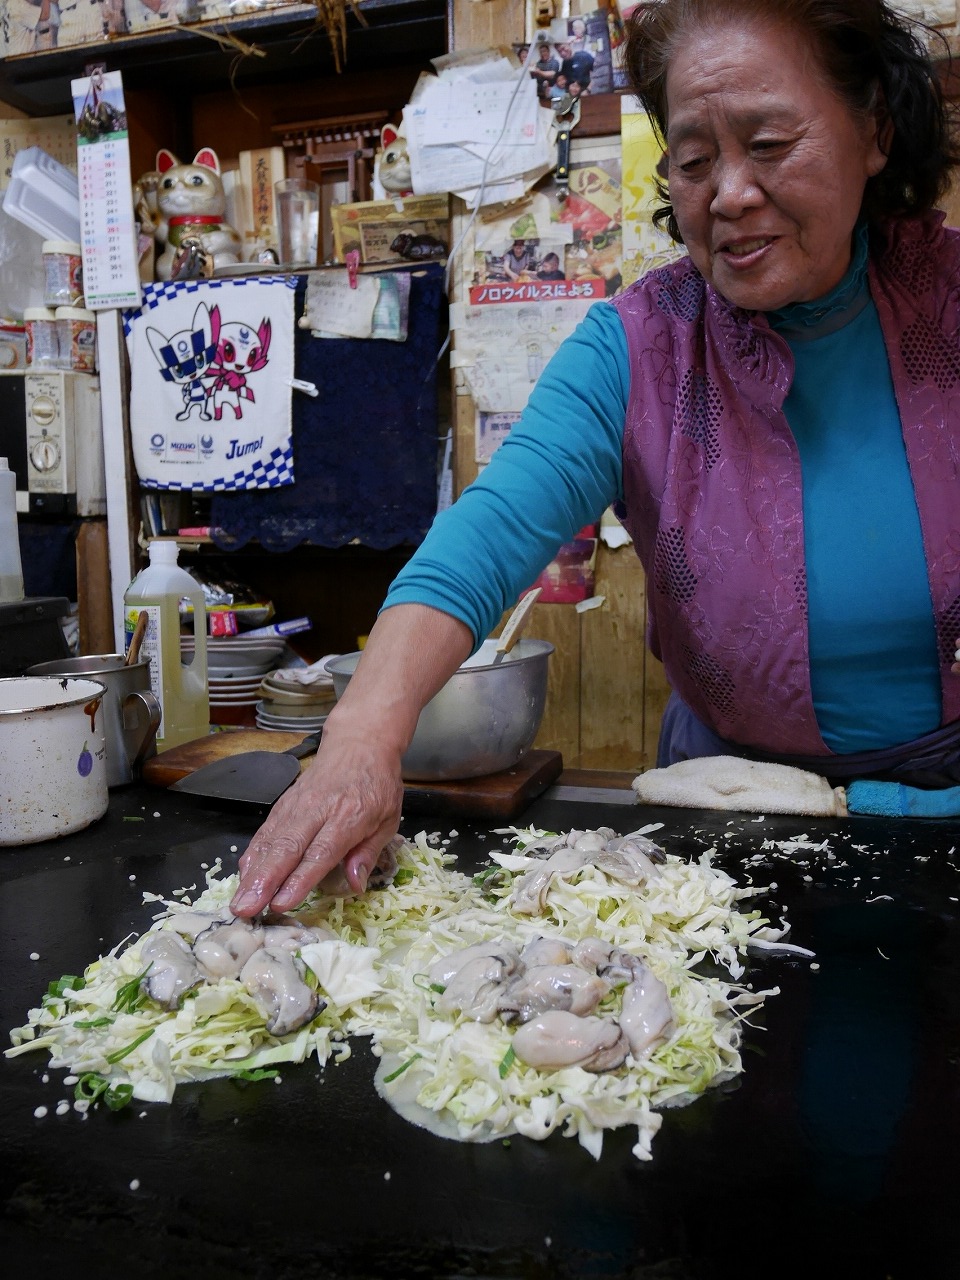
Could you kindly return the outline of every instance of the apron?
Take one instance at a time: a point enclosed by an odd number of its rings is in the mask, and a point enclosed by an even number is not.
[[[896,781],[910,786],[933,789],[960,785],[960,719],[909,742],[886,748],[855,753],[810,756],[761,753],[722,738],[701,722],[676,693],[672,693],[663,716],[658,747],[657,767],[664,767],[682,760],[715,755],[729,755],[795,767],[820,775],[840,785],[856,780]]]

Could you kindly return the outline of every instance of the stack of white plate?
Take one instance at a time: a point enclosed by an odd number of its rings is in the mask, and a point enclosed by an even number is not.
[[[217,709],[255,707],[259,698],[260,677],[255,677],[251,680],[221,679],[214,676],[208,676],[209,700],[212,721],[216,719],[214,713]]]
[[[268,730],[287,732],[302,732],[304,736],[322,727],[326,720],[326,714],[310,715],[285,716],[263,710],[264,705],[263,701],[256,701],[256,723],[257,727]]]

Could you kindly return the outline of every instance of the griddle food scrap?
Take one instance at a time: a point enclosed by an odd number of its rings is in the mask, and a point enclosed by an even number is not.
[[[454,870],[455,856],[425,834],[393,845],[383,883],[360,898],[318,892],[293,914],[248,921],[232,918],[228,906],[237,882],[215,863],[196,902],[143,895],[163,908],[145,935],[114,947],[79,976],[59,978],[13,1036],[7,1057],[45,1048],[52,1066],[78,1076],[77,1097],[89,1103],[169,1102],[179,1084],[227,1076],[256,1080],[275,1075],[283,1064],[349,1058],[351,1036],[368,1036],[379,1058],[376,1089],[400,1114],[446,1138],[483,1142],[519,1134],[541,1140],[559,1129],[599,1158],[605,1129],[636,1126],[635,1156],[649,1160],[664,1106],[683,1105],[741,1072],[741,1022],[777,989],[756,992],[742,983],[747,952],[780,949],[811,955],[784,941],[786,932],[743,904],[766,890],[741,886],[712,864],[709,851],[689,861],[668,853],[638,831],[622,837],[608,828],[559,834],[509,827],[512,850],[492,852],[490,866],[472,878]]]

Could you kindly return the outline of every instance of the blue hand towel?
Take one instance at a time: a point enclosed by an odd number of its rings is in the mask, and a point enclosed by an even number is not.
[[[860,780],[848,784],[846,791],[848,809],[851,813],[890,816],[905,816],[935,818],[951,817],[960,815],[960,786],[934,790],[926,790],[895,782]]]

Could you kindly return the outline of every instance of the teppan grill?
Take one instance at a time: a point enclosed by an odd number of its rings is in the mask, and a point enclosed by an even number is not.
[[[711,1090],[690,1107],[666,1112],[649,1163],[630,1154],[636,1131],[614,1131],[596,1162],[570,1138],[470,1145],[441,1139],[400,1119],[373,1091],[374,1058],[361,1040],[343,1065],[284,1067],[280,1083],[219,1081],[179,1087],[172,1103],[56,1115],[57,1101],[73,1094],[41,1052],[0,1062],[0,1249],[9,1273],[39,1278],[163,1276],[173,1280],[392,1280],[396,1277],[508,1277],[526,1280],[724,1280],[753,1272],[850,1280],[944,1280],[957,1274],[960,1239],[960,823],[861,818],[837,821],[640,808],[561,786],[535,801],[519,821],[555,830],[609,825],[621,833],[660,820],[657,838],[673,852],[698,856],[715,841],[720,865],[739,879],[778,887],[758,904],[775,920],[785,909],[796,942],[817,952],[815,961],[770,956],[756,962],[746,980],[780,989],[745,1031],[745,1071],[733,1088]],[[55,977],[82,971],[98,955],[151,923],[142,890],[164,894],[201,881],[201,864],[243,848],[263,814],[204,807],[176,794],[135,786],[114,793],[104,819],[63,840],[5,850],[0,861],[0,923],[3,937],[2,1030],[4,1044]],[[467,871],[481,865],[487,845],[478,826],[458,819],[450,848]],[[800,835],[829,845],[833,858],[784,844]],[[407,832],[442,825],[417,815]]]

